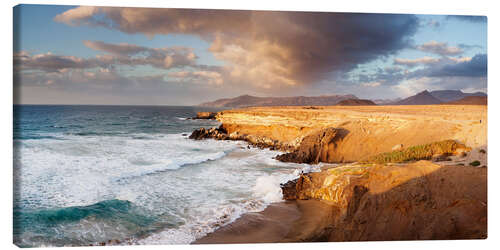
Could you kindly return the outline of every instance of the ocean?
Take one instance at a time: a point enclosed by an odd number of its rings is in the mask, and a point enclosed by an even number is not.
[[[193,130],[202,127],[208,128],[220,125],[217,121],[185,119],[195,115],[199,111],[217,111],[206,108],[163,106],[14,105],[14,215],[14,241],[18,246],[27,247],[54,246],[76,246],[102,244],[187,244],[235,220],[244,213],[262,211],[269,203],[282,201],[280,184],[297,177],[301,171],[317,171],[321,165],[283,163],[272,159],[280,152],[247,147],[247,143],[240,141],[192,140],[187,138]]]

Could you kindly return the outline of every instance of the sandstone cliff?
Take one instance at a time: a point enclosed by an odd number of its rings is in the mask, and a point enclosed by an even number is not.
[[[298,149],[302,143],[304,153],[309,150],[305,148],[306,144],[316,145],[311,150],[321,152],[320,162],[340,163],[345,162],[353,162],[366,157],[392,151],[395,145],[402,145],[403,148],[451,139],[473,148],[487,145],[487,107],[472,105],[422,105],[420,106],[362,106],[344,107],[340,106],[330,107],[277,107],[249,108],[219,112],[215,118],[222,123],[221,128],[227,134],[229,139],[242,139],[251,143],[291,152]],[[335,129],[335,135],[328,138],[321,138],[322,142],[319,146],[314,140],[320,138],[329,129]],[[314,159],[310,158],[311,161],[296,161],[315,163]]]
[[[314,226],[314,234],[298,230],[290,233],[284,241],[310,240],[335,241],[399,240],[448,239],[483,239],[487,237],[487,211],[486,168],[450,166],[441,166],[425,161],[421,161],[407,165],[352,165],[329,169],[318,173],[310,173],[283,185],[284,199],[315,199],[324,201],[330,204],[331,213],[323,218],[323,223]]]
[[[301,163],[344,163],[338,167],[324,168],[321,172],[304,174],[298,179],[282,184],[283,199],[298,201],[313,200],[320,202],[313,211],[305,209],[310,203],[297,202],[298,210],[302,211],[301,217],[292,221],[293,226],[259,242],[336,241],[447,239],[481,239],[487,237],[486,156],[487,134],[487,107],[483,105],[423,105],[411,106],[302,107],[252,108],[219,112],[215,118],[223,124],[218,128],[196,130],[190,137],[194,139],[213,138],[223,140],[244,140],[254,145],[285,151],[277,160]],[[227,235],[224,230],[234,233],[249,226],[243,219],[231,229],[224,229],[199,242],[224,243],[228,238],[219,235]],[[420,159],[427,159],[439,162],[439,166],[429,161],[410,162]],[[255,228],[261,228],[259,222],[255,222]],[[245,242],[243,238],[237,238],[236,242]],[[256,230],[256,236],[262,231]]]

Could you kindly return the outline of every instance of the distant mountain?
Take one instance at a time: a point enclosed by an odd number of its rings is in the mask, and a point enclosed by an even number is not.
[[[431,91],[430,94],[443,102],[449,102],[456,101],[468,96],[483,96],[483,97],[487,96],[485,93],[481,92],[469,93],[465,93],[459,90],[438,90],[436,91]]]
[[[361,99],[346,99],[348,100],[343,100],[337,103],[336,105],[339,106],[367,106],[376,105],[373,101],[369,100]]]
[[[443,102],[432,95],[426,90],[412,96],[404,99],[394,103],[391,104],[394,105],[423,105],[438,104]]]
[[[341,101],[351,99],[358,99],[356,96],[348,94],[349,95],[341,95],[319,96],[308,97],[304,96],[288,97],[255,97],[257,96],[244,95],[233,98],[218,99],[218,100],[212,102],[208,102],[200,104],[197,106],[210,107],[232,107],[236,108],[256,106],[326,106],[335,105]]]
[[[444,103],[442,104],[453,105],[487,105],[487,97],[485,96],[467,96],[459,100]]]

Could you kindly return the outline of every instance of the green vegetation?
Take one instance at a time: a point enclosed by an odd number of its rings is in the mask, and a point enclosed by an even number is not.
[[[458,143],[453,140],[446,140],[444,141],[436,142],[428,144],[415,146],[407,148],[407,149],[389,152],[384,153],[367,158],[361,161],[363,163],[376,163],[380,164],[391,163],[399,163],[412,161],[425,160],[429,160],[435,155],[451,155],[455,153],[458,148],[467,149],[465,145]]]
[[[478,160],[474,161],[468,164],[471,166],[479,166],[481,164],[480,161],[476,161]]]
[[[479,152],[485,154],[487,152],[483,149],[479,150]]]
[[[365,165],[346,166],[342,166],[334,168],[328,169],[329,173],[337,175],[342,174],[349,174],[356,175],[363,174],[366,167],[370,166],[372,166],[367,164]]]

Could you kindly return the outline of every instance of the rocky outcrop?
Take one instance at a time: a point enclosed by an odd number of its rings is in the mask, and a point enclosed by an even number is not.
[[[197,112],[197,115],[194,117],[190,119],[215,119],[217,114],[217,112]]]
[[[272,150],[276,150],[287,151],[293,148],[289,145],[283,144],[276,140],[269,139],[269,138],[256,135],[242,134],[238,132],[228,133],[224,126],[222,124],[220,127],[207,129],[203,128],[198,129],[192,132],[188,139],[200,140],[205,139],[228,140],[235,140],[246,141],[251,145],[260,148],[269,148]]]
[[[276,159],[284,162],[305,163],[316,164],[320,162],[333,162],[333,152],[337,146],[337,141],[343,137],[348,132],[342,129],[332,128],[328,128],[312,134],[305,137],[304,138],[297,149],[292,152],[276,156]]]
[[[189,137],[189,139],[199,140],[213,138],[211,139],[224,140],[228,140],[229,138],[226,131],[222,128],[224,127],[220,127],[218,128],[211,128],[209,129],[201,128],[194,131],[192,133]]]
[[[487,237],[487,215],[486,170],[482,168],[451,166],[440,166],[427,161],[421,161],[403,166],[388,165],[352,165],[329,169],[321,172],[305,174],[294,180],[282,185],[284,198],[288,200],[300,199],[298,200],[316,199],[326,201],[333,206],[337,212],[323,230],[327,241],[403,240],[444,239],[483,239]]]

